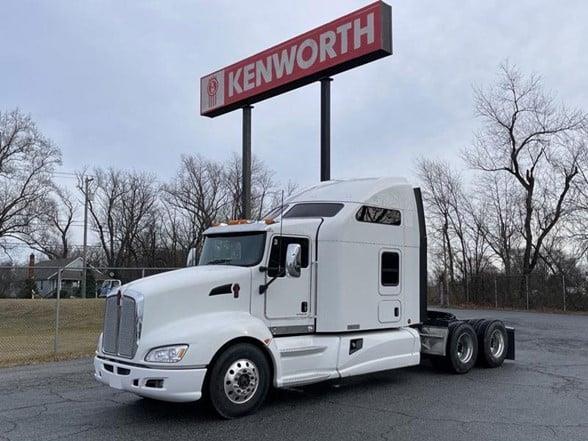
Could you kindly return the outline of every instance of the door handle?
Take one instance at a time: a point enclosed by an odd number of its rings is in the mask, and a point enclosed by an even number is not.
[[[304,313],[308,312],[308,302],[304,301],[301,304],[301,312]]]

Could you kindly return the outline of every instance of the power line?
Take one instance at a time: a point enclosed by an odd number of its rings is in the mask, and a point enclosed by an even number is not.
[[[50,247],[54,247],[56,246],[60,248],[61,244],[54,243],[50,244],[43,243],[39,244],[29,245],[23,242],[0,242],[0,246],[15,248],[30,248],[33,246],[40,246],[49,248]],[[84,246],[80,244],[68,244],[68,248],[81,248]],[[103,247],[98,244],[94,245],[87,245],[88,247],[101,248]]]

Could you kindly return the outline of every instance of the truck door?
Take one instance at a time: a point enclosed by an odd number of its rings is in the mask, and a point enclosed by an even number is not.
[[[265,314],[268,319],[281,319],[302,318],[309,317],[311,285],[311,271],[310,238],[294,236],[274,236],[271,241],[267,275],[267,281],[277,276],[276,280],[270,285],[265,293]],[[292,243],[300,244],[302,253],[301,258],[301,277],[293,278],[287,276],[285,269],[287,246]]]

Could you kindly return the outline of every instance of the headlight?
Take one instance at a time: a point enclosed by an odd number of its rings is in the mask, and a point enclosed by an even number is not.
[[[168,346],[155,348],[150,351],[145,358],[145,362],[168,363],[176,363],[181,361],[188,349],[188,345],[174,345]]]

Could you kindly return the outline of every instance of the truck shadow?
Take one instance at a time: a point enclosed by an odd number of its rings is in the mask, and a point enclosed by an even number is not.
[[[374,373],[334,382],[323,382],[311,385],[278,389],[271,389],[265,402],[257,414],[244,418],[262,418],[279,413],[288,412],[299,406],[319,405],[323,402],[335,399],[356,399],[358,395],[369,394],[388,388],[392,391],[408,381],[415,381],[415,377],[426,376],[437,374],[429,365],[423,365],[411,368]],[[133,419],[156,419],[160,422],[170,421],[195,423],[199,422],[204,424],[222,420],[213,412],[205,401],[201,401],[194,403],[170,403],[138,398],[123,404],[124,410],[119,408],[115,411],[120,416],[121,412]]]
[[[380,372],[353,377],[334,382],[323,382],[305,386],[276,389],[271,389],[265,403],[256,414],[244,417],[253,419],[257,422],[270,418],[278,414],[289,412],[301,406],[319,406],[335,401],[348,402],[363,402],[366,398],[378,393],[389,393],[393,395],[415,383],[422,384],[429,381],[433,384],[439,384],[439,376],[446,377],[442,382],[463,381],[463,376],[459,376],[449,373],[443,373],[432,367],[428,361],[423,361],[421,365],[403,369]],[[223,420],[214,413],[205,401],[201,401],[194,403],[169,403],[139,398],[128,402],[115,410],[118,415],[122,413],[135,420],[156,420],[160,422],[183,422],[191,424],[212,424]],[[514,367],[505,365],[504,369],[509,371]],[[484,368],[476,368],[472,373],[476,371]],[[432,380],[435,376],[438,380]],[[474,377],[469,380],[475,381]]]

